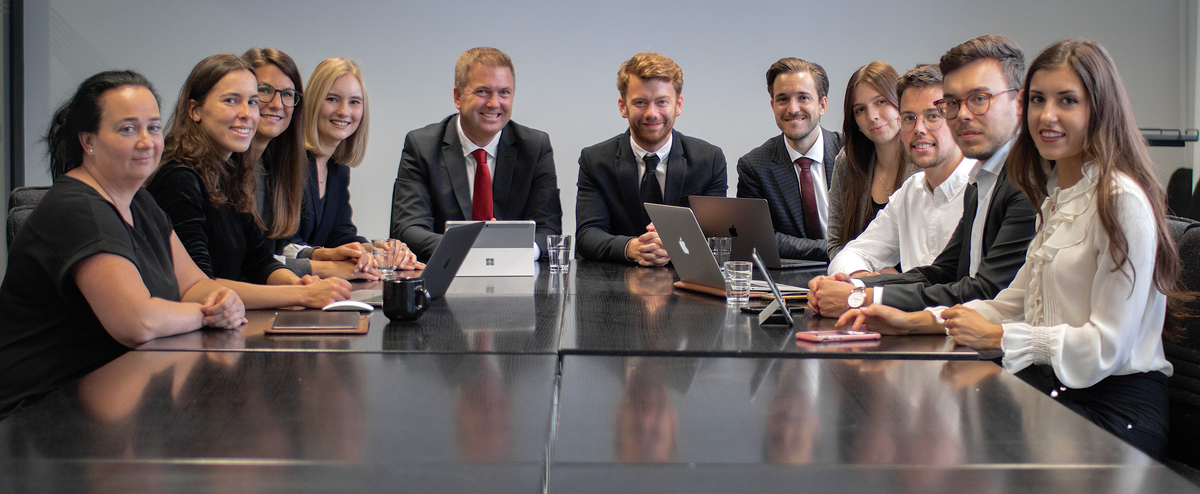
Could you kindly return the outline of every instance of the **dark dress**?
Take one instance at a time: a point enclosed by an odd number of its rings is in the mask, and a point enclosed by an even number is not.
[[[180,300],[170,244],[171,222],[146,191],[138,190],[131,204],[133,226],[124,222],[116,208],[91,187],[71,177],[63,176],[58,178],[10,246],[8,267],[0,292],[0,383],[0,418],[47,393],[72,382],[128,351],[105,330],[75,283],[72,270],[81,261],[96,254],[109,253],[126,258],[136,266],[149,293],[154,297],[172,301]]]
[[[228,204],[219,208],[213,207],[198,172],[181,162],[168,162],[157,171],[147,188],[170,218],[175,232],[198,267],[211,278],[220,278],[264,284],[273,271],[286,268],[274,258],[271,245],[250,214],[237,212]]]

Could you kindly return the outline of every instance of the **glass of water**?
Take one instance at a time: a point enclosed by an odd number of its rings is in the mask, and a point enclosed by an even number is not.
[[[569,269],[571,256],[572,235],[547,235],[547,242],[551,271],[565,271]]]
[[[717,262],[717,265],[723,268],[725,262],[729,261],[731,251],[732,239],[731,237],[708,237],[707,239],[708,245],[714,256]]]
[[[398,258],[400,242],[396,240],[384,238],[386,239],[372,239],[372,251],[377,269],[383,274],[385,278],[390,278],[394,273]]]
[[[727,299],[727,303],[732,304],[743,305],[748,302],[749,292],[752,276],[752,264],[747,261],[728,261],[724,263],[724,274]]]

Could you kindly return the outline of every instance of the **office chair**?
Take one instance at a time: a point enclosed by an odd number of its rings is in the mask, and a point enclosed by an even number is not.
[[[34,209],[49,189],[49,186],[29,186],[15,188],[10,195],[8,207],[6,245],[10,246],[15,236]]]
[[[1179,321],[1180,331],[1168,331],[1163,340],[1166,357],[1174,367],[1174,374],[1169,380],[1169,440],[1167,457],[1194,468],[1200,468],[1200,448],[1195,448],[1200,442],[1200,317],[1190,317]],[[1168,217],[1169,228],[1180,252],[1183,281],[1189,291],[1200,292],[1200,222],[1184,218]],[[1194,316],[1200,316],[1200,298],[1188,304],[1187,309]]]
[[[1168,214],[1178,216],[1186,216],[1192,199],[1192,170],[1189,168],[1178,168],[1173,172],[1168,181],[1166,190],[1167,196]]]

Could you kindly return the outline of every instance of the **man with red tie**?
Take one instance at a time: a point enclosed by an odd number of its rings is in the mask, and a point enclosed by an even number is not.
[[[466,51],[458,58],[455,68],[454,103],[459,112],[441,121],[410,132],[406,137],[393,193],[390,235],[406,243],[422,261],[428,260],[440,242],[447,220],[532,220],[536,222],[535,245],[540,257],[546,257],[546,235],[561,234],[561,206],[551,143],[546,133],[510,121],[515,89],[515,72],[511,59],[503,52],[494,48],[480,47]]]
[[[842,146],[842,135],[820,128],[820,119],[827,107],[828,77],[820,65],[796,58],[783,58],[771,66],[765,76],[776,123],[782,133],[749,152],[740,159],[737,167],[739,175],[737,197],[767,199],[780,255],[784,258],[829,261],[826,251],[829,211],[829,192],[834,161]]]
[[[647,202],[680,206],[686,206],[689,195],[725,196],[727,191],[726,160],[719,148],[702,140],[686,136],[673,130],[674,120],[682,111],[683,72],[676,63],[664,55],[645,51],[622,63],[617,78],[619,111],[629,124],[627,131],[603,142],[583,149],[579,161],[577,208],[577,251],[582,258],[637,264],[644,266],[663,266],[670,260],[642,205]]]

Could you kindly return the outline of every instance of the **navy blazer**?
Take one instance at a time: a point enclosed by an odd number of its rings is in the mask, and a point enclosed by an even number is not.
[[[801,195],[794,162],[790,159],[783,133],[745,154],[739,161],[737,167],[739,177],[737,197],[767,199],[780,256],[784,258],[829,261],[826,250],[827,239],[810,239],[805,229]],[[824,178],[827,188],[831,186],[834,162],[843,144],[841,134],[822,129],[824,144]]]
[[[393,192],[390,235],[407,243],[421,261],[428,260],[440,242],[447,220],[468,220],[472,218],[472,199],[465,160],[454,114],[440,122],[409,132],[406,137]],[[546,235],[561,234],[561,206],[551,143],[547,134],[510,121],[502,131],[492,174],[493,188],[493,216],[499,220],[532,220],[536,222],[535,239],[543,257],[547,257]]]
[[[640,183],[637,163],[630,142],[630,131],[626,132],[596,145],[583,149],[579,160],[578,193],[576,205],[577,225],[577,253],[581,258],[630,263],[625,256],[625,246],[632,239],[646,232],[646,226],[651,222],[645,212],[640,195]],[[727,189],[726,162],[721,149],[700,139],[688,137],[676,131],[673,135],[672,147],[668,155],[664,200],[665,205],[686,206],[689,195],[725,196]]]
[[[314,158],[310,155],[308,160],[310,176],[307,182],[302,202],[300,223],[297,232],[289,241],[290,243],[320,247],[336,247],[352,242],[367,242],[365,238],[358,236],[356,227],[353,222],[349,191],[349,167],[329,161],[327,165],[327,173],[324,202],[322,210],[321,221],[317,222],[315,212],[319,195],[317,170]]]

